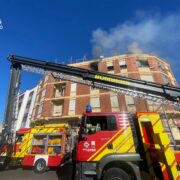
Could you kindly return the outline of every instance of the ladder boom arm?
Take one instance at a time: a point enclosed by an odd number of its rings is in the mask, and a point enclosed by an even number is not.
[[[180,105],[179,101],[180,97],[180,88],[176,87],[168,86],[141,80],[138,80],[126,77],[114,75],[97,71],[79,68],[80,67],[75,67],[66,65],[42,60],[38,60],[19,56],[12,55],[8,57],[9,61],[14,64],[18,64],[22,66],[26,66],[43,69],[43,70],[53,72],[61,73],[75,77],[78,77],[83,79],[84,80],[88,80],[94,84],[99,83],[103,87],[104,84],[105,89],[110,90],[116,89],[114,90],[118,93],[118,88],[122,89],[122,91],[129,90],[133,93],[139,93],[146,94],[148,100],[148,96],[153,97],[158,97],[161,99],[168,100],[166,101],[172,102],[173,105]]]

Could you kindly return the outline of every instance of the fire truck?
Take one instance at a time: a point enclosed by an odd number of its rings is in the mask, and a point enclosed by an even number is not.
[[[174,153],[170,147],[170,141],[168,136],[163,127],[159,113],[151,112],[140,112],[133,116],[127,112],[117,113],[94,113],[89,110],[83,115],[80,128],[79,139],[74,152],[74,160],[76,164],[75,173],[75,179],[101,179],[106,180],[121,179],[126,180],[135,179],[140,180],[141,178],[140,170],[143,170],[149,173],[151,179],[155,179],[155,178],[168,180],[180,178],[178,175],[176,159]]]
[[[69,126],[66,124],[45,124],[47,125],[36,126],[33,128],[23,128],[19,129],[16,133],[15,143],[5,145],[3,149],[0,153],[1,162],[1,166],[8,167],[6,166],[16,167],[20,166],[27,167],[33,167],[34,171],[38,173],[42,173],[46,171],[50,167],[55,167],[60,166],[66,159],[70,158],[71,150],[71,143]]]
[[[73,152],[74,156],[74,179],[101,179],[105,180],[122,179],[128,180],[131,179],[141,179],[140,174],[140,169],[145,169],[150,175],[152,179],[158,178],[167,180],[174,179],[179,179],[174,152],[170,149],[170,142],[168,137],[163,128],[160,115],[155,112],[139,112],[133,116],[128,113],[95,113],[91,112],[91,108],[88,105],[87,111],[82,117],[79,134],[78,141]],[[17,56],[8,56],[11,63],[11,75],[7,106],[5,114],[5,128],[3,134],[3,138],[8,139],[11,129],[13,110],[14,95],[17,91],[19,87],[20,76],[21,70],[24,70],[38,73],[47,74],[51,73],[56,78],[83,84],[132,96],[136,98],[141,98],[147,100],[154,101],[159,104],[164,105],[180,106],[180,88],[163,85],[158,84],[105,73],[92,70],[83,69],[56,63]]]

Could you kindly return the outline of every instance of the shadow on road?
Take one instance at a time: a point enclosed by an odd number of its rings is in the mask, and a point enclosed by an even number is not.
[[[58,180],[72,180],[73,167],[72,163],[69,163],[63,166],[64,167],[59,167],[56,172],[57,176],[58,176]]]

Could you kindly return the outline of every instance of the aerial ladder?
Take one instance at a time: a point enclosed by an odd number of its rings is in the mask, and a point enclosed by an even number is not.
[[[174,87],[140,80],[133,79],[128,77],[114,75],[102,72],[75,67],[43,60],[39,60],[13,55],[9,55],[8,59],[11,63],[11,72],[8,95],[5,113],[4,120],[4,127],[3,131],[2,136],[3,141],[11,134],[12,126],[14,102],[19,89],[21,73],[21,70],[42,74],[52,74],[56,78],[69,81],[86,85],[91,86],[95,88],[103,89],[132,96],[136,98],[141,98],[147,100],[153,101],[159,104],[166,105],[171,105],[176,107],[180,106],[180,87]]]

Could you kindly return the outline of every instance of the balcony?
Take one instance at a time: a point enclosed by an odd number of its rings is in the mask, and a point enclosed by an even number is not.
[[[65,93],[66,86],[64,82],[63,84],[56,84],[54,87],[54,96],[52,97],[57,98],[64,97]]]

